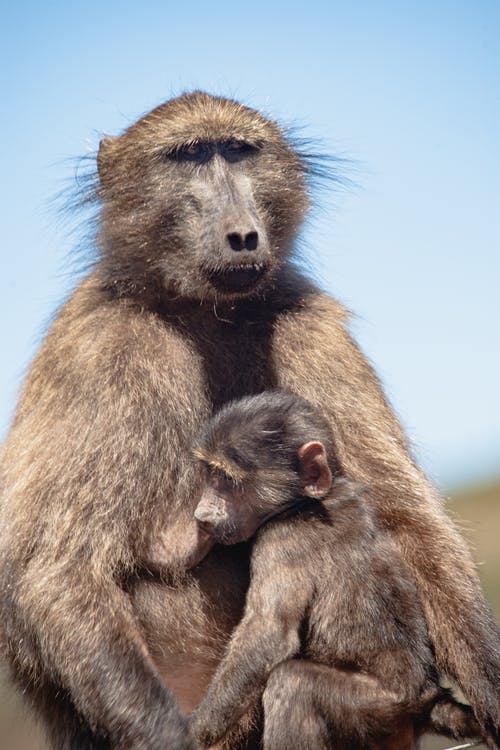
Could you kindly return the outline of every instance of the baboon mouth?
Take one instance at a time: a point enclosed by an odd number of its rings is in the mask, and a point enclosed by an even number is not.
[[[256,263],[254,264],[248,264],[207,270],[207,275],[210,281],[218,290],[226,292],[235,292],[247,290],[253,288],[267,271],[267,266],[263,263]]]

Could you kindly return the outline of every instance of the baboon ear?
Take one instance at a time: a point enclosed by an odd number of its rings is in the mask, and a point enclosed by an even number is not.
[[[325,447],[320,441],[311,441],[301,446],[298,450],[298,455],[300,466],[300,475],[303,485],[303,490],[308,497],[316,498],[320,498],[327,494],[330,489],[332,481],[332,475],[328,464]]]
[[[107,136],[102,138],[100,142],[97,157],[97,165],[99,177],[101,182],[105,182],[110,161],[114,145],[118,138],[116,137]]]

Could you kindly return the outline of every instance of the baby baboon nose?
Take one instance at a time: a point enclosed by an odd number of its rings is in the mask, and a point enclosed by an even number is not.
[[[258,234],[256,231],[252,231],[245,234],[235,232],[227,234],[227,239],[231,248],[235,251],[241,251],[246,250],[251,251],[257,249],[258,243]]]

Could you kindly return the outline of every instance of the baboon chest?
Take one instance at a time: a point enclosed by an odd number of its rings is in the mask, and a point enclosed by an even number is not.
[[[228,401],[247,395],[258,393],[275,385],[275,378],[272,370],[270,352],[272,333],[272,325],[265,321],[221,320],[213,318],[208,320],[198,320],[191,327],[185,339],[198,355],[207,394],[215,411]]]
[[[225,402],[245,396],[258,393],[273,386],[273,379],[263,342],[250,335],[245,340],[221,342],[218,352],[218,357],[211,353],[204,359],[205,371],[209,392],[215,409],[220,408]]]

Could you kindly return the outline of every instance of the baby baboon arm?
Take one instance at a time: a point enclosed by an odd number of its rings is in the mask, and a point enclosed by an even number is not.
[[[295,568],[291,566],[268,573],[266,580],[253,575],[247,598],[247,604],[244,616],[233,634],[226,654],[213,677],[206,695],[191,716],[191,729],[196,739],[207,747],[221,739],[236,723],[263,691],[269,674],[276,665],[297,654],[300,646],[299,637],[299,627],[312,594],[312,586],[305,582],[297,584],[297,574]]]

